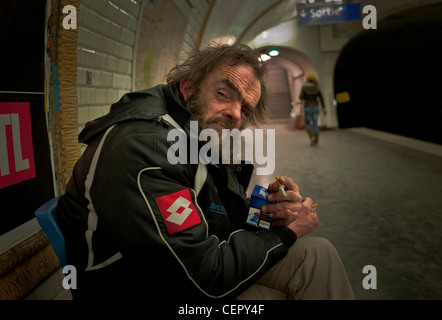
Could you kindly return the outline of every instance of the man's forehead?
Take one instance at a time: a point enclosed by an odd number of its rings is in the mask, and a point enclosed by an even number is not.
[[[224,64],[219,67],[226,77],[227,83],[229,86],[233,86],[238,91],[242,97],[249,104],[253,107],[257,105],[261,95],[261,85],[259,81],[255,75],[254,71],[251,66],[243,65],[237,65],[233,66]]]

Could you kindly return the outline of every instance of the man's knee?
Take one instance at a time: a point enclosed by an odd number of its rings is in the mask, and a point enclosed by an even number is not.
[[[307,236],[309,237],[303,237],[297,240],[293,248],[297,256],[301,255],[303,257],[311,256],[318,257],[328,257],[338,255],[337,251],[333,244],[327,239],[322,237],[313,237]]]

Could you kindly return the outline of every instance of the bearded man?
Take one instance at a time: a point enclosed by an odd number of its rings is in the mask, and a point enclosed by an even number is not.
[[[269,185],[271,203],[262,208],[276,221],[270,231],[259,229],[246,223],[250,202],[245,192],[253,170],[251,164],[196,163],[190,160],[195,154],[187,153],[188,160],[174,165],[167,160],[167,152],[174,142],[167,139],[169,130],[180,129],[191,141],[190,128],[191,121],[198,121],[199,130],[214,129],[218,132],[227,129],[239,129],[265,122],[268,117],[266,85],[264,81],[265,69],[259,58],[259,52],[244,45],[213,45],[203,50],[195,50],[185,62],[172,69],[167,78],[167,84],[125,95],[113,105],[107,115],[89,122],[79,136],[79,142],[89,145],[75,166],[72,177],[58,203],[57,218],[66,241],[67,262],[77,269],[77,289],[71,289],[74,299],[145,299],[149,301],[183,301],[194,299],[354,299],[353,293],[340,258],[332,244],[323,238],[306,237],[319,223],[317,212],[311,208],[313,201],[308,197],[303,198],[292,179],[285,177],[281,180],[284,193],[276,182]],[[204,146],[204,141],[198,141],[199,148]]]

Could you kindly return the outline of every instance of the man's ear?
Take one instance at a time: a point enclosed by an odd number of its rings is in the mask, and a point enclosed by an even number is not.
[[[181,93],[183,97],[185,102],[187,102],[187,101],[192,94],[193,92],[193,87],[190,81],[189,80],[185,80],[180,82],[179,87],[180,93]]]

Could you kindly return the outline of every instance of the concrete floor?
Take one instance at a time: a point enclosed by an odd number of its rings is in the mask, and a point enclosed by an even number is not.
[[[250,186],[257,184],[267,185],[277,175],[291,176],[298,185],[303,196],[309,196],[319,203],[318,210],[321,225],[310,235],[326,237],[334,244],[341,255],[357,299],[365,300],[442,299],[442,180],[442,146],[423,142],[362,128],[320,131],[319,147],[311,148],[305,131],[294,130],[291,121],[280,121],[261,128],[276,128],[276,171],[270,176],[254,176]],[[363,280],[368,274],[362,273],[365,265],[375,266],[377,289],[364,289]]]

